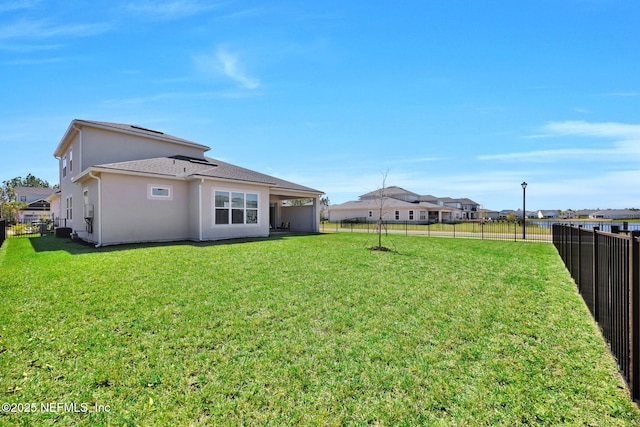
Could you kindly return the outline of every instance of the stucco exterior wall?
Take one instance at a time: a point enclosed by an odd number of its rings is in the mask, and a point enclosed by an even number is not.
[[[91,166],[108,163],[146,159],[158,157],[167,157],[181,155],[199,158],[204,158],[204,152],[200,149],[158,140],[122,133],[87,127],[82,127],[82,167],[85,169]]]
[[[97,243],[99,238],[98,228],[96,226],[99,220],[99,197],[99,185],[97,180],[92,179],[86,181],[82,184],[73,184],[74,190],[79,189],[78,196],[74,198],[74,220],[74,227],[71,227],[76,234],[82,239],[90,242]],[[90,228],[85,219],[86,209],[87,204],[93,206],[93,218]],[[85,189],[87,191],[86,200],[84,193]],[[61,208],[64,210],[64,206]]]
[[[267,237],[269,234],[269,192],[268,187],[247,184],[220,182],[213,180],[209,180],[203,185],[202,194],[202,218],[203,240],[215,240],[248,237]],[[258,195],[258,220],[257,224],[215,224],[214,204],[215,200],[214,191],[242,192],[256,194]]]
[[[316,228],[317,221],[315,217],[316,211],[315,206],[311,205],[306,206],[284,206],[280,207],[280,214],[281,222],[290,222],[290,231],[317,231],[317,226]]]
[[[329,207],[329,221],[336,222],[354,218],[365,218],[367,221],[374,222],[378,220],[380,213],[379,208],[373,209],[364,209],[342,210],[333,210]],[[394,219],[394,210],[383,209],[383,220],[388,221]],[[369,212],[373,212],[371,216],[369,216]],[[408,213],[407,216],[408,219]]]
[[[102,219],[102,245],[111,244],[156,241],[162,241],[185,240],[190,238],[188,209],[189,203],[188,183],[184,181],[102,173],[102,203],[101,207]],[[154,198],[150,196],[150,186],[159,186],[169,188],[171,197],[167,198]]]

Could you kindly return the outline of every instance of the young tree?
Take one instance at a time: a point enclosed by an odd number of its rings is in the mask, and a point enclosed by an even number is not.
[[[384,214],[384,208],[385,196],[386,182],[388,174],[388,170],[383,174],[382,181],[382,185],[376,192],[376,199],[379,210],[376,229],[378,234],[378,245],[371,248],[373,250],[387,251],[388,249],[382,245],[382,230],[384,227],[384,222],[383,218]]]

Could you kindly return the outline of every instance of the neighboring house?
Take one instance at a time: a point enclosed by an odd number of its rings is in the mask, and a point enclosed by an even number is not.
[[[59,159],[60,178],[59,215],[66,220],[66,224],[82,239],[99,245],[108,245],[135,242],[192,240],[197,241],[269,236],[270,230],[286,223],[291,231],[319,232],[320,191],[204,156],[209,147],[153,130],[131,125],[81,120],[73,120],[53,154]],[[284,207],[282,201],[291,199],[312,199],[309,205]]]
[[[589,217],[592,219],[633,219],[640,218],[640,211],[624,209],[620,210],[610,209],[593,212]]]
[[[444,206],[454,208],[458,210],[457,217],[456,219],[467,220],[473,220],[482,219],[480,204],[468,198],[459,198],[441,197],[441,198],[430,195],[420,196],[419,200],[422,201],[435,204],[440,206]]]
[[[50,204],[46,199],[57,190],[49,188],[29,187],[15,187],[16,202],[28,203],[28,206],[19,210],[19,216],[18,221],[23,223],[28,222],[37,221],[41,219],[49,219],[51,215]]]
[[[593,213],[597,212],[597,210],[583,209],[585,210],[580,210],[576,211],[574,216],[579,218],[586,217],[590,217]]]
[[[489,220],[498,220],[500,217],[500,213],[501,212],[497,211],[488,210],[483,212],[484,216],[484,219]]]
[[[502,219],[507,219],[510,214],[514,214],[513,215],[515,219],[522,219],[523,211],[520,209],[516,210],[503,210],[499,212],[499,218]],[[526,218],[530,218],[537,217],[537,212],[525,211],[525,216]]]
[[[329,219],[334,222],[343,221],[359,221],[376,222],[379,218],[382,205],[383,221],[420,222],[451,222],[463,219],[478,219],[479,205],[468,199],[437,198],[432,196],[422,196],[399,187],[391,186],[385,188],[381,199],[381,189],[361,195],[357,201],[351,201],[340,204],[329,206]],[[451,202],[456,199],[460,202]]]
[[[560,215],[558,210],[538,210],[536,214],[536,217],[540,219],[555,218],[560,218]]]

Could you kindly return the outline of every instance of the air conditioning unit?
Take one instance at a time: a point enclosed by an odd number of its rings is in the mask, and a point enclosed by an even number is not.
[[[94,206],[91,204],[87,204],[89,205],[84,205],[84,218],[93,218],[94,216]]]

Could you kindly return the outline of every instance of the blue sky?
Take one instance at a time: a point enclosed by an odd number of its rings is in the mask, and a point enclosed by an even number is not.
[[[470,198],[490,209],[516,209],[522,206],[521,181],[527,181],[527,209],[640,208],[640,2],[628,0],[560,0],[298,1],[110,0],[74,1],[16,0],[0,3],[0,181],[30,173],[56,184],[57,164],[52,153],[73,118],[126,123],[152,128],[212,147],[209,156],[325,191],[332,204],[347,201],[379,187],[386,172],[387,182],[421,194]]]

